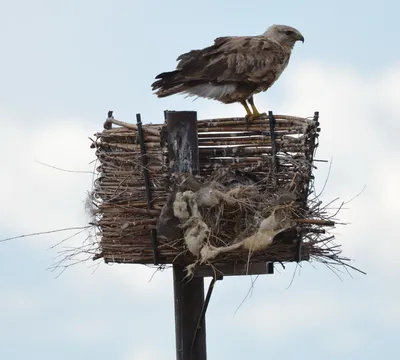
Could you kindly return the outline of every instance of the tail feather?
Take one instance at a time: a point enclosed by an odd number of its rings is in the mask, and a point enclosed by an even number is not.
[[[154,78],[158,79],[162,79],[171,77],[178,74],[181,71],[179,70],[174,70],[176,71],[164,72],[159,74]]]
[[[179,93],[186,90],[187,88],[184,77],[182,75],[180,70],[174,70],[176,71],[165,72],[160,74],[156,76],[157,81],[152,84],[152,89],[158,97],[164,97],[175,94]]]
[[[167,88],[158,88],[155,92],[156,96],[160,98],[165,97],[183,92],[185,92],[188,88],[189,87],[184,84],[178,84],[174,86]]]

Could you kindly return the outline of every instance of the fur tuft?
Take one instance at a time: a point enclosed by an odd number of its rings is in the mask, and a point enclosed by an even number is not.
[[[190,96],[196,96],[216,100],[221,100],[221,99],[231,95],[237,88],[236,84],[229,84],[215,85],[206,83],[208,84],[201,84],[191,87],[187,88],[184,92]]]

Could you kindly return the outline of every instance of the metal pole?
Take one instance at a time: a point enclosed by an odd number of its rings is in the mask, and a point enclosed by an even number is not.
[[[177,265],[173,265],[173,270],[175,317],[176,343],[176,356],[177,360],[206,360],[206,339],[205,322],[204,317],[198,325],[204,303],[204,277],[195,277],[190,280],[184,279],[185,275],[183,266]],[[180,112],[170,111],[166,111],[165,114],[167,124],[168,136],[168,155],[171,173],[180,174],[190,174],[195,175],[199,173],[199,163],[197,129],[197,113],[192,111],[184,111]]]

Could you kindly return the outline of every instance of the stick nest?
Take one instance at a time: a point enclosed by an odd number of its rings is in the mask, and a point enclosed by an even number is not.
[[[182,176],[171,173],[167,145],[163,139],[164,125],[143,125],[144,150],[140,147],[138,127],[109,118],[108,124],[113,123],[121,126],[106,129],[96,134],[92,144],[99,163],[93,191],[90,195],[91,210],[98,232],[98,247],[94,259],[103,258],[105,262],[152,264],[157,257],[157,264],[235,263],[276,261],[281,262],[317,260],[329,265],[348,265],[349,259],[342,257],[340,248],[336,245],[326,229],[334,225],[333,219],[329,216],[313,190],[314,153],[318,143],[319,124],[317,118],[301,118],[275,114],[273,130],[268,118],[256,120],[249,128],[243,118],[215,119],[198,121],[198,133],[200,168],[200,176]],[[145,182],[145,171],[148,175],[150,182]],[[152,201],[147,201],[150,192]]]

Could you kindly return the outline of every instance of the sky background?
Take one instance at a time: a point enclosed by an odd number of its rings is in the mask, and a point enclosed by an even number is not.
[[[101,129],[108,110],[113,110],[117,119],[133,122],[139,112],[144,122],[162,122],[164,110],[196,110],[199,118],[243,116],[241,105],[225,105],[202,99],[194,101],[180,96],[157,100],[149,88],[156,74],[174,69],[178,54],[209,45],[216,37],[230,35],[258,35],[274,22],[297,27],[305,36],[305,43],[296,45],[288,68],[272,89],[254,99],[260,110],[307,117],[319,110],[322,130],[317,158],[332,160],[332,170],[322,198],[326,203],[339,196],[344,202],[365,189],[338,217],[349,224],[333,230],[346,256],[356,260],[353,264],[369,274],[342,275],[342,280],[319,263],[291,264],[272,275],[258,277],[251,297],[234,313],[251,287],[251,277],[226,278],[215,287],[207,315],[208,359],[306,358],[311,359],[400,359],[398,340],[400,329],[400,289],[398,259],[400,241],[397,231],[400,214],[398,181],[400,174],[399,120],[400,106],[400,56],[398,20],[400,5],[395,1],[224,1],[27,1],[1,1],[0,41],[1,45],[0,70],[0,141],[2,172],[0,179],[0,239],[21,234],[84,225],[90,220],[84,209],[85,194],[91,187],[91,174],[62,172],[40,165],[37,161],[72,170],[91,171],[95,157],[88,138]],[[48,271],[60,249],[48,249],[68,235],[61,233],[0,243],[0,359],[87,359],[150,360],[175,358],[172,270],[159,271],[151,280],[154,270],[140,265],[100,265],[95,273],[91,262],[71,268],[56,279],[57,273]],[[321,189],[327,176],[329,164],[320,163],[315,175],[317,189]],[[69,245],[80,245],[86,233],[70,240]]]

